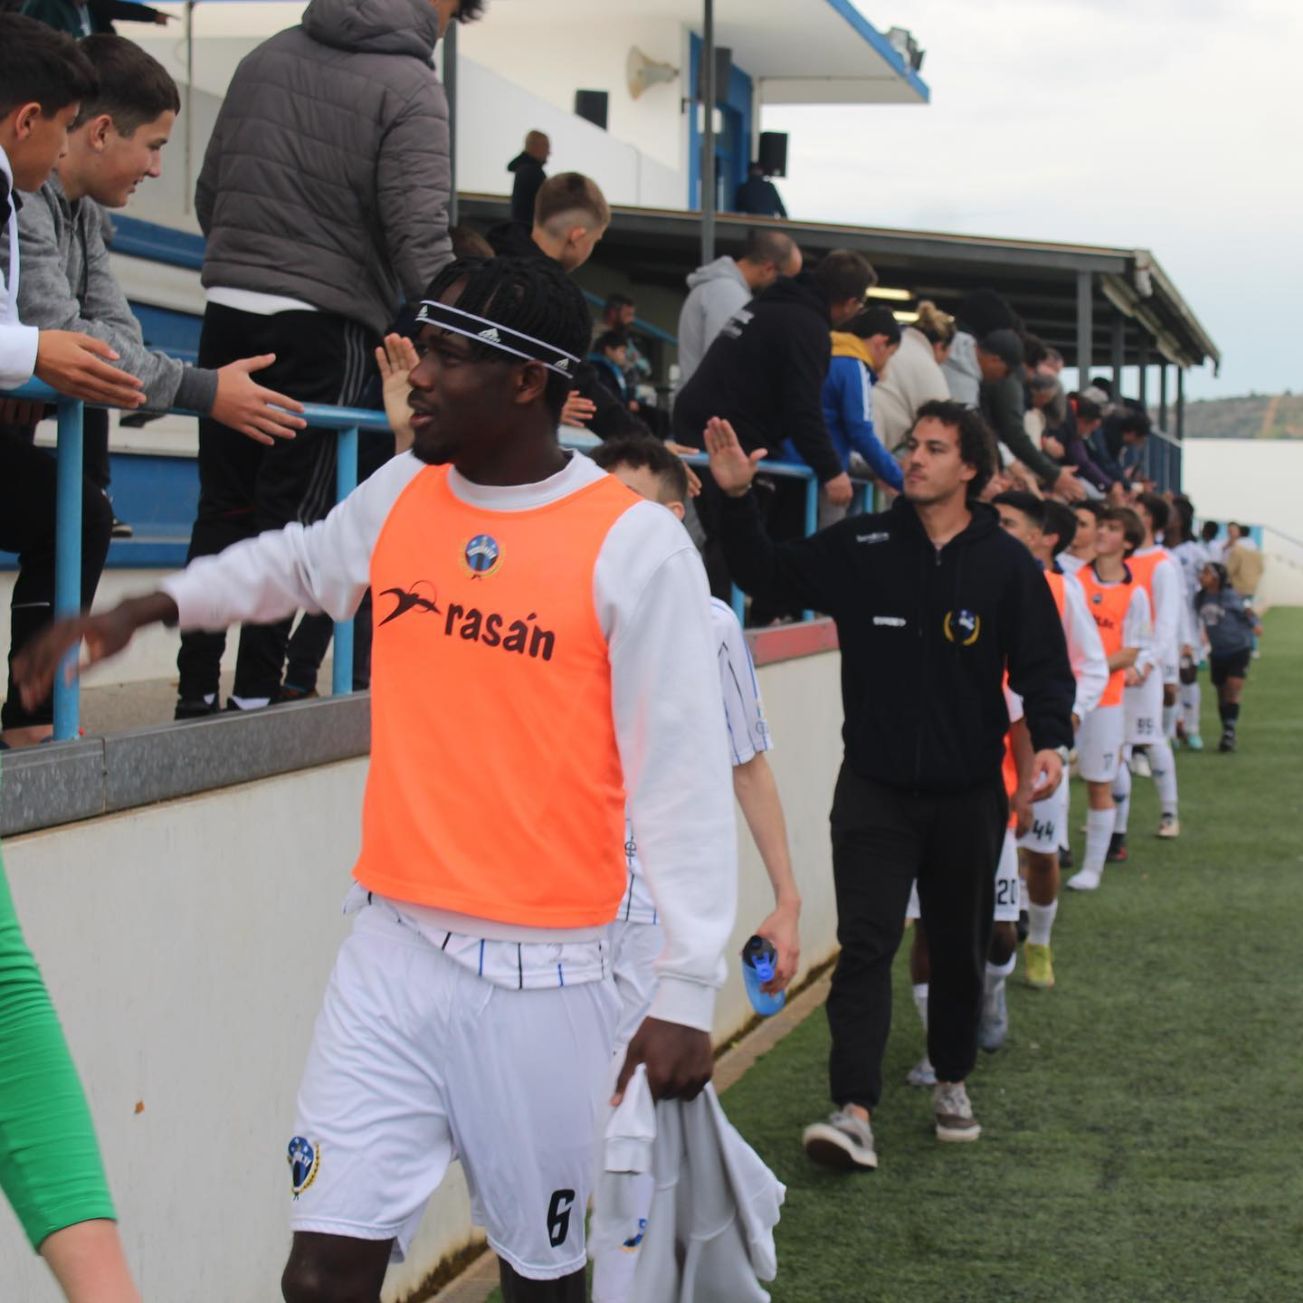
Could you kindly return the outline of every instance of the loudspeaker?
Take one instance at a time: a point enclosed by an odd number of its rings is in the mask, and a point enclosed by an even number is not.
[[[732,48],[715,46],[715,88],[716,102],[727,101],[732,67]],[[699,61],[699,82],[697,92],[697,99],[704,103],[706,98],[706,64],[704,58]]]
[[[574,104],[575,114],[605,131],[608,125],[609,93],[605,91],[589,90],[576,90]]]
[[[758,161],[765,176],[786,177],[788,138],[787,133],[775,132],[761,132],[759,139]]]

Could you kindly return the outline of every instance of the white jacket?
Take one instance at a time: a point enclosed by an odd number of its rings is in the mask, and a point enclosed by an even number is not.
[[[919,406],[929,401],[950,399],[951,393],[941,367],[936,361],[932,345],[922,333],[912,326],[903,331],[900,347],[890,361],[874,390],[874,418],[877,434],[889,451],[894,451],[912,426]]]
[[[20,387],[33,377],[40,333],[35,327],[25,326],[20,322],[18,311],[19,267],[19,247],[16,197],[12,192],[12,173],[7,154],[0,147],[0,213],[6,214],[5,230],[0,233],[4,256],[0,262],[0,348],[0,390]]]
[[[590,1257],[623,1247],[639,1256],[626,1303],[767,1303],[769,1296],[759,1283],[777,1276],[777,1260],[773,1234],[786,1190],[726,1118],[713,1085],[692,1101],[653,1102],[643,1066],[638,1067],[606,1129],[603,1168],[597,1180],[590,1234]],[[643,1228],[638,1175],[650,1171],[654,1174],[655,1193]]]

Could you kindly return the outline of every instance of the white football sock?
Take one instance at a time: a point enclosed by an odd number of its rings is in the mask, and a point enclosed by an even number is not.
[[[1163,734],[1169,741],[1175,737],[1176,723],[1180,710],[1179,704],[1174,704],[1170,706],[1164,706],[1162,720]]]
[[[915,983],[913,987],[913,997],[925,1034],[928,1027],[928,1005],[929,983]]]
[[[1005,983],[1006,979],[1013,973],[1016,965],[1017,954],[1016,950],[1005,963],[997,965],[988,960],[985,966],[984,989],[987,997],[994,996]]]
[[[1052,928],[1058,909],[1058,901],[1056,900],[1047,905],[1039,905],[1030,901],[1028,906],[1029,918],[1029,929],[1027,939],[1029,944],[1049,946]]]
[[[1132,779],[1129,764],[1129,750],[1123,759],[1113,785],[1112,792],[1115,804],[1114,823],[1112,832],[1123,835],[1127,832]]]
[[[1200,734],[1201,707],[1201,685],[1196,683],[1182,686],[1182,703],[1184,714],[1184,724],[1187,737]]]
[[[1178,805],[1177,778],[1174,757],[1170,743],[1164,738],[1149,746],[1152,773],[1159,797],[1161,812],[1166,815],[1176,816]]]
[[[1116,809],[1100,810],[1088,809],[1087,816],[1086,846],[1082,866],[1084,871],[1094,874],[1102,874],[1111,837],[1115,829]]]

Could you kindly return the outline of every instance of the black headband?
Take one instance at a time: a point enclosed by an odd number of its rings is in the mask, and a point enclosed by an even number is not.
[[[522,333],[493,320],[473,314],[435,300],[423,300],[416,318],[417,325],[429,324],[527,360],[539,362],[566,379],[573,379],[579,359],[556,346]]]

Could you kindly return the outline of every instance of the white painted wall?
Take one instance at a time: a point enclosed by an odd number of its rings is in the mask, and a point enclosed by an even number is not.
[[[366,763],[360,759],[15,839],[4,847],[10,883],[30,943],[42,966],[87,1086],[129,1254],[147,1298],[179,1303],[272,1299],[288,1245],[286,1148],[299,1075],[333,954],[347,926],[339,913],[358,839],[358,813]],[[803,941],[806,966],[828,958],[836,938],[826,818],[840,752],[839,657],[826,654],[763,668],[760,676],[778,746],[772,757],[787,811],[797,872],[805,900]],[[456,1172],[436,1195],[409,1264],[391,1275],[385,1300],[403,1298],[443,1256],[472,1235],[464,1186]],[[742,828],[741,904],[728,985],[718,1003],[717,1034],[725,1038],[751,1017],[734,958],[744,939],[772,907],[768,884]],[[35,1303],[58,1297],[6,1206],[0,1209],[0,1296]]]
[[[1183,456],[1183,485],[1201,517],[1225,523],[1229,518],[1264,527],[1265,573],[1259,597],[1262,604],[1303,605],[1303,479],[1303,441],[1199,439],[1185,442]]]

